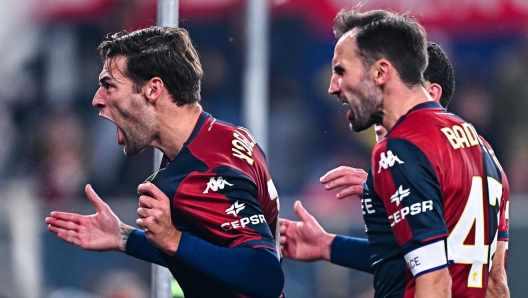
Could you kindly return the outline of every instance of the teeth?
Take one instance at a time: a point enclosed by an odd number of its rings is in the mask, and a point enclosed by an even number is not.
[[[347,103],[342,103],[342,105],[346,106],[350,105]]]

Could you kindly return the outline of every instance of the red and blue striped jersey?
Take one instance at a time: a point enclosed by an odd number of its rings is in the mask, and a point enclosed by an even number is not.
[[[375,146],[372,156],[372,168],[364,185],[363,210],[369,241],[376,297],[396,296],[405,297],[414,297],[415,286],[414,277],[448,266],[453,281],[452,292],[454,297],[485,297],[488,273],[498,239],[507,240],[506,208],[508,196],[507,181],[488,144],[482,141],[472,126],[455,115],[447,112],[437,103],[428,102],[417,106],[401,117],[385,138]]]
[[[203,112],[190,137],[176,157],[171,162],[164,156],[160,170],[147,179],[153,183],[167,195],[171,202],[171,213],[173,225],[184,234],[192,235],[216,246],[230,248],[240,247],[263,248],[275,251],[279,256],[278,245],[279,238],[278,229],[279,199],[266,165],[265,156],[249,132],[244,128],[235,126],[217,120],[207,113]],[[246,297],[239,294],[231,292],[195,269],[174,259],[164,257],[166,264],[188,297]]]

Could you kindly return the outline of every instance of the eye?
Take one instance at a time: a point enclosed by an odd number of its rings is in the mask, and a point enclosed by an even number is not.
[[[343,75],[345,71],[344,70],[342,67],[337,66],[333,68],[333,72],[339,75]]]

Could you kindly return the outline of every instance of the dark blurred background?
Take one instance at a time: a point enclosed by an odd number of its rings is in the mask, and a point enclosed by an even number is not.
[[[84,195],[84,185],[89,182],[125,222],[134,223],[137,203],[136,187],[153,171],[153,150],[127,159],[116,142],[116,126],[100,117],[90,103],[98,85],[97,78],[102,66],[95,56],[95,49],[106,33],[143,28],[156,23],[156,0],[19,0],[0,2],[0,203],[0,297],[147,297],[150,292],[150,264],[115,253],[88,252],[62,242],[46,230],[44,219],[51,210],[66,210],[90,214],[94,212]],[[282,217],[296,219],[291,206],[299,198],[329,232],[365,236],[358,199],[335,200],[335,192],[326,192],[318,181],[321,176],[336,166],[345,165],[368,169],[370,153],[375,141],[372,129],[357,135],[349,130],[345,108],[327,93],[335,41],[332,31],[333,17],[340,8],[355,6],[356,1],[334,0],[270,0],[269,148],[267,154],[271,174],[280,195]],[[528,284],[524,282],[528,258],[523,252],[528,240],[528,133],[528,0],[457,1],[453,0],[369,0],[364,9],[388,8],[416,16],[428,31],[428,38],[442,46],[454,65],[457,85],[450,109],[471,123],[492,145],[508,176],[512,195],[511,241],[508,271],[512,297],[523,297],[528,291]],[[245,126],[241,113],[242,81],[245,57],[245,0],[180,0],[180,26],[188,30],[199,52],[205,73],[202,85],[202,106],[217,118]],[[286,283],[285,292],[288,297],[372,297],[372,278],[368,275],[322,262],[304,263],[285,260]]]

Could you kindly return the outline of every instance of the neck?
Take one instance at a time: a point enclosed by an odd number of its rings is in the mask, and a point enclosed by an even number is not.
[[[384,98],[383,109],[384,116],[383,117],[383,126],[388,130],[392,129],[398,120],[410,110],[417,105],[424,102],[433,101],[433,100],[424,88],[423,86],[419,85],[409,88],[403,85],[398,88],[394,88],[392,92],[388,92]]]
[[[158,110],[162,111],[158,115],[158,125],[159,131],[158,136],[152,146],[157,148],[163,152],[170,160],[173,160],[182,148],[184,144],[189,138],[193,131],[202,111],[202,107],[197,103],[186,105],[180,107],[171,102],[166,104],[167,105]]]

